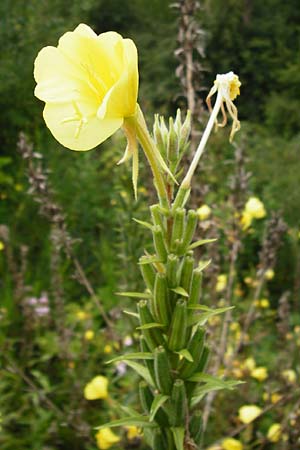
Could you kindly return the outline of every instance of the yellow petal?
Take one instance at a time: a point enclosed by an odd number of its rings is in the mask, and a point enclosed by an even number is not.
[[[123,120],[120,118],[106,119],[100,120],[93,114],[94,104],[82,103],[78,105],[79,115],[73,103],[57,104],[46,103],[43,115],[47,125],[54,137],[64,146],[73,150],[83,151],[91,149],[95,147],[112,135],[117,129],[121,127]]]

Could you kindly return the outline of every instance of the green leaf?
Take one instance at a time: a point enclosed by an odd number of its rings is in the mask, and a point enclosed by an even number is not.
[[[127,297],[137,298],[142,299],[146,299],[151,298],[151,294],[150,293],[142,292],[144,293],[136,292],[116,292],[115,295]]]
[[[139,220],[135,218],[133,218],[134,221],[139,224],[151,230],[153,229],[153,225],[151,223],[144,221]]]
[[[128,353],[114,358],[106,362],[106,364],[109,364],[115,362],[122,361],[126,361],[138,359],[149,360],[154,359],[154,357],[152,353],[148,352],[136,352],[134,353]]]
[[[139,314],[131,311],[123,310],[123,314],[124,313],[128,315],[132,316],[138,319],[139,319]]]
[[[211,309],[210,310],[200,314],[190,317],[188,321],[188,325],[191,326],[196,325],[194,324],[200,325],[204,325],[210,317],[220,314],[221,314],[229,310],[234,308],[234,306],[230,306],[230,307]],[[197,307],[195,308],[191,306],[190,309],[198,309]],[[197,306],[199,305],[194,305]]]
[[[157,395],[156,395],[151,406],[150,413],[150,417],[149,419],[151,423],[154,419],[156,414],[159,409],[169,398],[169,396],[161,394]]]
[[[217,238],[212,238],[214,239],[209,239],[199,240],[191,244],[188,248],[188,250],[191,250],[200,246],[217,241]]]
[[[160,324],[162,323],[150,322],[152,323],[148,323],[138,327],[136,329],[142,330],[156,328],[162,328],[166,325]]]
[[[223,380],[213,376],[207,374],[201,373],[197,373],[190,377],[189,381],[199,382],[204,380],[205,384],[196,388],[193,395],[191,402],[191,406],[193,407],[197,405],[208,392],[215,391],[225,389],[233,390],[238,384],[242,384],[245,382],[234,380]]]
[[[178,450],[184,450],[184,437],[185,431],[183,427],[172,427],[171,430],[173,434],[174,439],[176,448]]]
[[[208,267],[211,262],[211,258],[210,260],[204,261],[199,261],[198,268],[198,270],[202,271],[207,267]]]
[[[150,264],[160,262],[162,261],[155,255],[150,255],[148,256],[142,256],[139,261],[138,264],[141,265]]]
[[[176,293],[184,297],[189,297],[189,295],[185,289],[181,287],[177,287],[173,289],[171,289],[171,290]]]
[[[128,426],[135,426],[143,428],[153,428],[157,426],[154,422],[149,422],[149,418],[148,416],[136,415],[137,416],[133,416],[120,419],[109,422],[99,426],[95,428],[95,429],[99,430],[105,428],[110,428]]]
[[[128,360],[126,362],[126,366],[127,365],[137,372],[147,383],[153,387],[154,387],[153,381],[151,376],[150,373],[147,368],[142,365],[134,361]]]
[[[188,349],[184,349],[177,352],[176,353],[180,355],[186,359],[190,362],[193,362],[194,360],[191,354]]]

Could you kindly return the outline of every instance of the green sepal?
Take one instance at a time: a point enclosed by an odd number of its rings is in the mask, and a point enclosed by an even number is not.
[[[189,294],[188,293],[183,287],[179,286],[175,288],[170,289],[173,291],[173,292],[183,297],[189,297]]]
[[[188,349],[183,349],[181,350],[175,353],[177,353],[178,354],[187,360],[187,361],[192,362],[194,361],[193,357]]]
[[[184,443],[185,431],[184,427],[172,427],[171,430],[173,434],[176,450],[184,450]]]
[[[184,259],[181,272],[181,277],[180,284],[188,294],[189,295],[191,287],[191,282],[193,274],[194,264],[194,258],[190,256],[188,256]]]
[[[175,288],[178,284],[177,274],[179,259],[177,255],[173,254],[169,254],[167,260],[166,270],[168,283],[169,288]]]
[[[177,247],[176,242],[180,241],[182,239],[184,227],[185,215],[185,211],[183,208],[179,208],[175,211],[174,218],[171,240],[171,249],[173,250]]]
[[[158,388],[161,393],[166,395],[170,395],[172,387],[173,381],[171,375],[171,369],[166,351],[161,345],[160,347],[156,348],[154,352],[154,367],[155,377],[156,383]]]
[[[181,299],[177,301],[173,315],[171,324],[170,328],[170,332],[168,341],[168,345],[169,349],[175,351],[179,351],[186,348],[187,326],[187,306],[186,301]]]

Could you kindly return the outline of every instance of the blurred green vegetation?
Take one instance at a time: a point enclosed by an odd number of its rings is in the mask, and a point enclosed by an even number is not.
[[[175,74],[178,63],[174,55],[178,28],[178,14],[166,0],[109,0],[1,0],[0,6],[0,242],[5,247],[0,252],[0,348],[6,356],[0,361],[0,413],[4,424],[0,428],[0,447],[4,450],[95,449],[91,428],[107,417],[112,406],[98,400],[95,407],[82,398],[83,386],[98,373],[104,373],[109,377],[115,399],[121,393],[127,404],[135,403],[131,378],[122,378],[115,369],[104,366],[105,346],[115,343],[112,352],[118,352],[125,334],[133,334],[131,318],[120,320],[120,311],[128,306],[128,300],[117,297],[116,292],[123,290],[137,291],[142,288],[136,261],[150,242],[131,217],[146,218],[148,202],[154,203],[148,167],[142,162],[138,203],[134,203],[129,166],[115,166],[124,150],[125,141],[120,132],[97,150],[85,153],[66,151],[54,140],[41,118],[43,106],[34,96],[33,64],[38,51],[46,45],[56,45],[59,37],[82,22],[87,23],[98,33],[113,29],[135,41],[139,51],[140,89],[139,100],[151,124],[153,112],[173,116],[179,104],[178,94],[183,90]],[[232,70],[239,75],[242,83],[241,96],[236,100],[243,127],[236,140],[246,150],[246,169],[251,172],[248,195],[254,194],[262,200],[268,212],[280,211],[289,228],[275,268],[276,276],[265,291],[275,309],[278,305],[278,299],[284,291],[292,291],[293,300],[290,327],[299,323],[299,247],[298,236],[300,224],[299,206],[300,140],[299,104],[300,82],[300,9],[298,0],[283,2],[279,0],[252,1],[226,0],[204,0],[196,18],[205,33],[206,50],[203,99],[217,74]],[[59,248],[57,266],[53,267],[53,227],[45,217],[39,214],[39,205],[28,192],[28,165],[17,150],[19,132],[25,132],[37,152],[42,153],[44,169],[49,169],[49,183],[53,189],[53,200],[62,207],[68,232],[76,240],[73,249],[98,297],[116,325],[115,336],[104,331],[104,321],[86,287],[74,278],[74,261]],[[233,173],[232,146],[227,143],[228,128],[214,136],[196,183],[209,185],[204,202],[215,207],[217,217],[221,218],[230,196],[229,181]],[[246,236],[240,263],[239,279],[255,270],[264,229],[258,224],[253,233]],[[48,291],[54,317],[30,323],[31,316],[24,317],[24,299],[39,296]],[[279,339],[274,330],[257,356],[263,365]],[[63,307],[64,332],[56,316],[61,314],[56,299],[56,276],[61,280],[60,291]],[[220,242],[223,270],[228,268],[226,240]],[[96,338],[91,342],[85,342],[84,334],[87,329],[95,330]],[[254,402],[255,385],[249,395],[246,387],[236,402],[244,395]],[[86,311],[89,320],[81,322],[76,315],[79,310]],[[227,422],[219,417],[220,432],[226,429]],[[124,439],[123,448],[135,448]],[[273,327],[271,313],[268,322]],[[272,361],[269,370],[277,365]]]

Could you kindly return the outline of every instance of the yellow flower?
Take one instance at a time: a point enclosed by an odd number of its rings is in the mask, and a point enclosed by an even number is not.
[[[103,351],[104,349],[104,353],[108,354],[112,353],[112,346],[108,344],[106,346],[105,344]]]
[[[127,428],[126,426],[127,432],[127,439],[130,440],[134,439],[139,436],[140,436],[140,430],[135,426],[128,426]]]
[[[104,428],[100,430],[99,430],[95,437],[96,437],[97,445],[100,450],[104,450],[108,449],[121,440],[119,436],[118,436],[114,433],[108,428]]]
[[[221,274],[217,277],[216,290],[217,292],[221,292],[222,291],[226,288],[227,282],[227,275],[225,274]]]
[[[267,437],[269,441],[275,443],[279,441],[281,437],[282,432],[282,428],[280,424],[278,423],[274,423],[274,424],[270,426],[269,431],[268,429]]]
[[[243,230],[247,230],[251,225],[253,217],[250,213],[244,210],[241,217],[240,222]]]
[[[252,370],[250,374],[252,378],[254,378],[258,380],[259,381],[263,381],[268,378],[268,372],[266,367],[257,367]]]
[[[261,414],[262,410],[258,406],[254,405],[243,405],[239,410],[239,418],[242,423],[247,424],[251,423],[253,421]]]
[[[281,395],[277,393],[273,393],[272,395],[271,393],[271,400],[272,404],[275,404],[282,399],[282,395]]]
[[[86,320],[88,317],[88,315],[85,311],[81,310],[77,312],[76,315],[77,319],[80,320]]]
[[[243,445],[240,441],[233,438],[227,438],[223,440],[222,445],[222,449],[227,450],[243,450]]]
[[[274,278],[275,274],[274,270],[273,269],[269,269],[265,272],[264,276],[266,280],[272,280]]]
[[[3,242],[1,240],[0,242],[0,251],[4,250],[5,246]]]
[[[207,205],[205,204],[203,205],[197,209],[197,214],[200,221],[205,220],[209,218],[211,214],[211,208]]]
[[[261,299],[259,302],[259,306],[264,309],[266,309],[270,307],[270,301],[267,299]]]
[[[256,363],[253,357],[248,357],[250,358],[247,358],[244,362],[243,366],[250,371],[253,371],[255,369],[256,365]]]
[[[293,384],[296,382],[296,372],[294,370],[290,369],[288,370],[284,370],[282,373],[283,378],[288,382],[288,383]]]
[[[266,216],[266,212],[265,208],[263,204],[259,199],[255,197],[250,197],[252,198],[249,198],[245,206],[245,211],[253,217],[251,218],[259,219],[263,218]]]
[[[132,40],[123,38],[118,33],[108,32],[97,35],[91,28],[84,24],[80,24],[74,31],[65,33],[60,39],[57,47],[47,46],[40,51],[35,61],[34,76],[37,83],[35,90],[36,97],[45,102],[44,117],[46,124],[54,136],[61,144],[70,149],[82,151],[92,149],[109,137],[122,126],[124,119],[134,115],[136,111],[138,86],[137,50]]]
[[[85,399],[89,400],[104,399],[108,397],[108,380],[106,377],[99,375],[94,378],[88,383],[87,384],[84,389],[84,395]]]
[[[94,336],[95,334],[93,330],[87,330],[84,335],[84,339],[89,341],[94,339]]]

